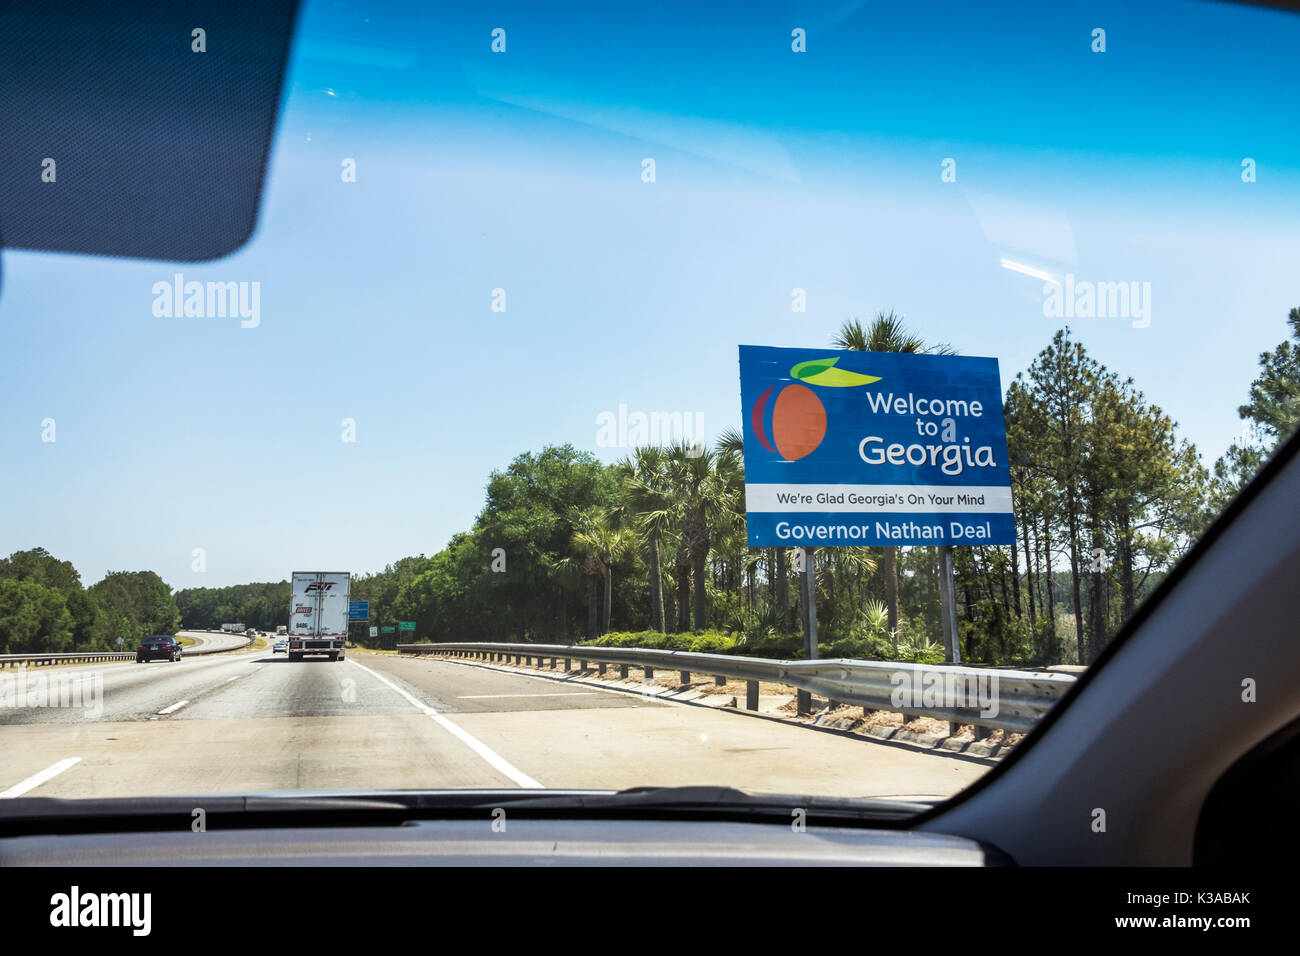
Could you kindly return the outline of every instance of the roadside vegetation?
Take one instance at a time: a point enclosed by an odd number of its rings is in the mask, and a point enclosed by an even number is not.
[[[612,466],[566,444],[523,454],[488,478],[485,504],[473,526],[432,556],[405,557],[375,574],[354,578],[353,597],[371,602],[372,621],[415,620],[417,640],[583,642],[660,647],[711,646],[716,652],[787,658],[802,655],[802,610],[793,549],[748,547],[744,539],[743,442],[733,429],[708,448],[643,446]],[[962,659],[982,664],[1033,665],[1089,663],[1219,511],[1294,430],[1300,414],[1300,310],[1291,310],[1288,339],[1260,358],[1260,371],[1239,414],[1248,427],[1225,456],[1208,469],[1174,422],[1134,381],[1098,363],[1065,328],[1056,333],[1027,370],[1008,383],[1005,408],[1016,523],[1017,546],[954,548]],[[922,547],[820,549],[815,556],[819,653],[826,657],[942,661],[938,549]],[[949,345],[926,343],[891,312],[866,323],[850,320],[830,340],[833,348],[952,353]]]
[[[742,438],[730,429],[710,449],[680,445],[639,447],[614,465],[567,444],[525,452],[487,478],[485,504],[474,523],[435,554],[403,557],[376,573],[353,576],[352,597],[370,602],[370,625],[416,622],[401,640],[587,642],[788,658],[802,655],[802,606],[794,549],[748,547],[745,540]],[[954,548],[962,659],[973,663],[1023,665],[1089,663],[1210,522],[1296,428],[1300,415],[1300,309],[1290,310],[1288,339],[1260,357],[1260,370],[1238,412],[1245,426],[1239,439],[1208,469],[1172,419],[1131,379],[1102,365],[1062,328],[1028,368],[1008,383],[1005,407],[1017,544]],[[172,591],[154,572],[114,572],[86,589],[74,567],[39,548],[0,558],[0,653],[114,649],[117,640],[236,621],[267,629],[288,623],[288,581]],[[941,661],[938,549],[921,547],[819,549],[814,556],[821,656]],[[927,343],[893,314],[846,322],[828,342],[834,348],[952,353],[950,346]],[[397,635],[370,639],[367,626],[354,625],[352,641],[391,649]]]

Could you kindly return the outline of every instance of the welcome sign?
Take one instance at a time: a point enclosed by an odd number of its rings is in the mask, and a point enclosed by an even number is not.
[[[1015,540],[998,360],[982,357],[739,346],[743,416],[747,530],[749,546],[1011,545]]]

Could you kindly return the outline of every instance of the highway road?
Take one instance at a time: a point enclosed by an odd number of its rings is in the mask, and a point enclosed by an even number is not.
[[[535,787],[616,789],[644,785],[724,784],[758,792],[840,795],[949,795],[987,771],[987,761],[850,736],[734,711],[657,700],[554,678],[508,673],[466,662],[350,652],[343,662],[314,659],[292,662],[268,649],[189,657],[179,662],[127,662],[49,669],[43,680],[60,671],[66,706],[0,706],[0,796],[91,797],[349,789]]]
[[[191,639],[195,642],[193,647],[185,649],[191,652],[201,650],[206,653],[211,650],[234,649],[243,647],[249,641],[245,634],[232,634],[196,631],[179,631],[179,636]]]

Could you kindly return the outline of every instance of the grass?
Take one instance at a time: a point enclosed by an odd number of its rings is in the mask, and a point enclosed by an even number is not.
[[[385,655],[398,655],[400,652],[394,649],[388,650],[368,647],[361,645],[348,644],[346,650],[351,651]]]

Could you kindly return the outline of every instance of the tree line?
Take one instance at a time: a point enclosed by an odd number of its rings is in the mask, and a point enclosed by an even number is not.
[[[432,556],[411,556],[353,582],[354,598],[371,600],[372,621],[415,620],[419,639],[566,642],[596,639],[612,631],[675,634],[716,630],[734,636],[737,652],[796,657],[801,651],[802,607],[795,549],[748,547],[744,536],[743,439],[732,429],[706,450],[684,444],[640,447],[612,466],[567,444],[521,454],[487,481],[485,506],[472,526]],[[1008,386],[1005,405],[1017,544],[954,548],[961,657],[974,663],[1034,665],[1090,662],[1220,510],[1296,428],[1300,402],[1300,309],[1288,315],[1290,338],[1259,358],[1261,370],[1238,414],[1251,427],[1209,470],[1173,420],[1129,379],[1102,365],[1064,328]],[[813,559],[821,654],[919,660],[942,660],[938,552],[936,547],[818,548]],[[845,323],[829,342],[835,348],[954,354],[947,344],[928,344],[892,313]]]
[[[289,624],[290,583],[286,580],[278,582],[253,583],[217,588],[187,588],[176,592],[176,603],[181,616],[181,626],[185,628],[217,628],[226,623],[244,623],[248,628],[267,629]]]
[[[103,579],[86,589],[72,563],[58,559],[42,548],[15,552],[0,560],[0,653],[62,653],[90,650],[116,650],[120,637],[124,647],[149,634],[174,633],[181,620],[172,590],[154,571],[108,572]]]
[[[730,429],[710,448],[684,444],[640,447],[612,465],[568,444],[524,452],[488,478],[484,506],[472,525],[433,555],[406,556],[375,573],[354,575],[351,597],[370,601],[371,620],[353,631],[365,643],[368,626],[414,621],[419,640],[487,640],[562,643],[647,632],[636,639],[719,631],[738,654],[799,656],[805,617],[797,549],[748,547],[745,536],[742,437]],[[1017,544],[954,548],[962,660],[991,664],[1089,663],[1222,508],[1296,429],[1300,414],[1300,309],[1290,310],[1288,339],[1260,357],[1260,370],[1238,412],[1247,428],[1209,469],[1172,419],[1127,378],[1105,367],[1063,328],[1008,386],[1004,405]],[[0,561],[0,646],[22,652],[108,647],[117,638],[239,621],[262,627],[288,623],[288,581],[171,591],[153,572],[114,572],[85,590],[72,566],[37,548]],[[878,659],[942,660],[938,550],[921,547],[817,548],[812,561],[821,655]],[[837,349],[953,353],[949,345],[927,343],[892,313],[845,323],[829,341]]]

